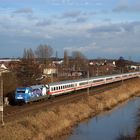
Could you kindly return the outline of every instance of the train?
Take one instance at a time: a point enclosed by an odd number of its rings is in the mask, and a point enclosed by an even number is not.
[[[44,85],[35,85],[27,87],[22,87],[16,88],[15,95],[15,102],[18,103],[27,103],[40,100],[43,99],[47,99],[52,96],[56,96],[68,93],[74,93],[74,91],[76,91],[92,87],[94,87],[102,85],[107,84],[124,80],[138,77],[140,76],[140,72],[132,72],[130,73],[118,74],[102,76],[86,78],[75,80],[71,80],[59,82],[54,82]]]

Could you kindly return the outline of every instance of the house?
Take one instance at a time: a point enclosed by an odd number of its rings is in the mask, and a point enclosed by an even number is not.
[[[140,66],[138,65],[131,65],[130,68],[134,70],[139,70],[140,68]]]
[[[1,70],[7,70],[8,68],[3,64],[1,64],[0,67]]]
[[[43,73],[45,75],[57,74],[57,68],[54,66],[49,66],[48,68],[44,68]]]

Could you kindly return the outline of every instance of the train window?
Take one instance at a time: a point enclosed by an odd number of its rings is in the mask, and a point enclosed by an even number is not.
[[[103,79],[99,79],[99,80],[92,81],[95,82],[99,82],[103,81]]]
[[[113,78],[108,78],[105,80],[111,80]]]
[[[78,85],[84,85],[89,83],[87,82],[83,82]]]
[[[121,78],[119,77],[114,77],[117,78]]]
[[[53,88],[51,88],[51,91],[53,91]]]

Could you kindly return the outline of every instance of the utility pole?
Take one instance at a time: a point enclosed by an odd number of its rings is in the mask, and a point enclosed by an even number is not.
[[[87,92],[88,97],[89,95],[89,69],[87,72],[88,83]]]
[[[51,82],[53,82],[53,72],[51,72]]]
[[[0,105],[1,119],[1,125],[4,126],[5,125],[4,120],[4,103],[3,98],[4,100],[3,94],[3,90],[4,92],[3,87],[4,87],[3,76],[2,74],[4,73],[8,73],[10,71],[6,70],[2,70],[1,72],[0,70]]]
[[[4,125],[4,119],[3,114],[4,110],[3,101],[3,80],[2,73],[0,73],[1,80],[0,83],[1,81],[0,88],[0,104],[1,118],[1,123],[3,127]]]

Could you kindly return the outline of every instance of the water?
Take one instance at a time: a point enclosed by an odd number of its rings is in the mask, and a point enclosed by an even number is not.
[[[93,118],[86,122],[84,122],[78,125],[77,129],[76,127],[72,135],[67,138],[67,140],[114,140],[118,138],[121,134],[128,135],[134,135],[135,131],[136,126],[137,128],[136,116],[140,107],[140,98],[134,98],[128,102],[117,107],[111,111],[106,112]]]

